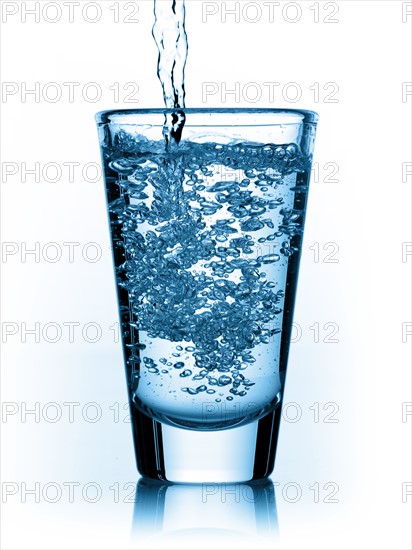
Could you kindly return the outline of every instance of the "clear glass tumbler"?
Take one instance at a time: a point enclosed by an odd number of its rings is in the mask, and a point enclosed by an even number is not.
[[[187,109],[176,111],[153,109],[101,112],[97,117],[104,171],[127,381],[138,470],[145,477],[175,482],[244,482],[267,477],[273,470],[290,339],[317,118],[316,112],[272,109]],[[164,122],[186,121],[177,141],[171,140]]]

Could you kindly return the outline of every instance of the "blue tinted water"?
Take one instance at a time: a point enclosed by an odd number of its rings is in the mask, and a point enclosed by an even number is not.
[[[278,402],[282,381],[279,375],[282,360],[280,356],[282,332],[290,330],[291,310],[284,316],[285,292],[294,292],[298,269],[289,269],[299,256],[310,161],[304,157],[295,144],[281,146],[240,143],[231,145],[181,142],[173,151],[166,151],[165,142],[154,142],[120,133],[115,144],[105,151],[106,175],[109,187],[109,206],[129,381],[135,405],[159,420],[199,429],[223,427],[250,421],[265,414]]]

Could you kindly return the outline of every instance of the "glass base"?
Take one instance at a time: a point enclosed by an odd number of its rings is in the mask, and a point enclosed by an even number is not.
[[[133,427],[137,466],[142,477],[176,483],[237,483],[266,478],[273,470],[278,437],[281,408],[280,404],[275,410],[260,420],[242,426],[224,430],[210,431],[197,431],[179,428],[158,422],[132,406]]]

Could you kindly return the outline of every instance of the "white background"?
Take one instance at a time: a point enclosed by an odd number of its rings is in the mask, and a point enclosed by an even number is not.
[[[318,180],[312,180],[295,320],[302,332],[292,346],[285,400],[302,418],[282,423],[275,474],[278,536],[257,531],[246,498],[211,506],[181,489],[180,497],[166,511],[162,530],[132,535],[133,503],[123,502],[137,480],[130,429],[123,407],[127,400],[121,352],[112,329],[117,316],[103,188],[90,163],[100,163],[94,113],[103,109],[162,106],[161,89],[156,77],[157,52],[151,34],[153,21],[152,0],[132,2],[101,1],[81,12],[87,1],[74,8],[73,23],[63,2],[40,1],[38,21],[23,11],[34,7],[34,2],[2,2],[2,236],[3,246],[2,341],[2,548],[42,548],[229,547],[365,549],[411,548],[411,504],[410,435],[412,416],[401,414],[411,410],[410,341],[411,320],[409,280],[412,256],[401,255],[410,240],[411,176],[402,178],[403,163],[410,162],[410,120],[412,95],[402,96],[412,78],[410,73],[411,3],[398,1],[282,2],[270,9],[266,2],[239,2],[239,16],[222,14],[236,3],[187,1],[187,28],[189,46],[186,81],[187,107],[295,107],[316,110],[320,115],[315,160],[320,167]],[[338,324],[337,343],[325,342],[325,323]],[[335,503],[325,502],[327,482],[339,486]],[[339,408],[335,423],[325,422],[328,402]],[[339,247],[334,263],[327,262],[327,242]],[[338,171],[331,182],[325,164],[333,162]],[[66,482],[78,483],[72,504]],[[96,411],[90,403],[97,403],[103,416],[96,422],[91,421]],[[39,342],[24,330],[37,327],[40,331]],[[78,243],[71,262],[66,242]],[[92,504],[93,487],[101,490],[101,500]],[[29,170],[39,163],[40,175],[26,174],[24,163]],[[69,322],[80,323],[69,342]],[[60,340],[51,344],[56,326],[63,331]],[[70,423],[68,402],[78,402]],[[320,323],[319,343],[314,337],[313,323]],[[51,503],[56,489],[63,489],[59,502]],[[95,326],[101,328],[101,338],[93,344]],[[79,83],[69,98],[67,82]],[[315,502],[313,485],[320,487],[320,502]],[[118,483],[121,502],[116,502],[113,486]],[[301,490],[301,498],[294,503],[293,487]],[[56,246],[62,251],[61,259],[53,263]],[[24,492],[38,486],[39,498]],[[238,95],[224,95],[238,83]],[[318,423],[314,415],[315,402],[321,409]],[[38,96],[23,93],[37,85]],[[278,82],[270,98],[268,82]],[[96,248],[96,242],[102,258],[92,262]],[[127,93],[135,91],[130,103],[123,102]],[[56,422],[51,421],[59,408],[63,416]],[[36,414],[24,414],[38,402]],[[95,86],[103,97],[93,101]],[[38,242],[38,253],[26,255]],[[91,482],[90,496],[81,492]],[[76,163],[70,179],[69,163]],[[204,87],[217,93],[205,96]],[[254,91],[262,95],[253,103]],[[293,91],[302,95],[295,103]],[[61,20],[53,21],[61,8]]]

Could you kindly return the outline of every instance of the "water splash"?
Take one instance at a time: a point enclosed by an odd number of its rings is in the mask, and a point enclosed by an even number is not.
[[[157,73],[163,89],[163,94],[166,107],[170,109],[185,107],[184,71],[187,57],[188,49],[187,36],[185,30],[185,4],[184,0],[155,0],[154,4],[155,22],[153,29],[153,36],[156,42],[159,52]]]
[[[184,74],[188,50],[188,45],[185,27],[185,0],[155,0],[154,5],[155,22],[152,33],[159,51],[157,74],[162,86],[165,105],[167,109],[178,109],[175,113],[166,115],[164,134],[167,144],[176,144],[180,142],[182,132],[185,120],[184,112],[179,110],[185,108],[185,95]]]

